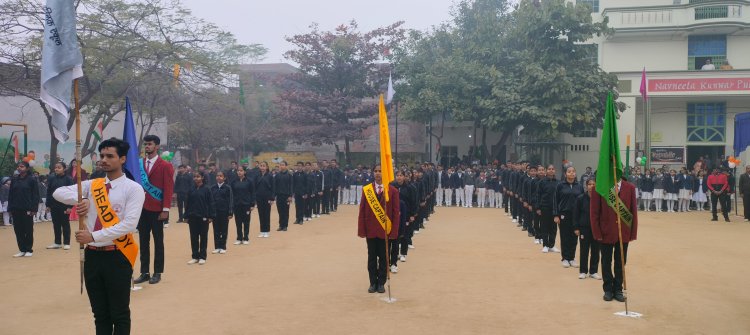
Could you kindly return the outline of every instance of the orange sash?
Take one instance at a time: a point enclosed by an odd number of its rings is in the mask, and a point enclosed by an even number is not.
[[[91,191],[97,210],[97,215],[100,222],[105,229],[119,223],[120,221],[116,213],[112,208],[107,192],[104,178],[98,178],[91,181]],[[132,232],[126,235],[118,238],[113,241],[117,247],[126,257],[133,267],[138,253],[138,246],[133,238]]]

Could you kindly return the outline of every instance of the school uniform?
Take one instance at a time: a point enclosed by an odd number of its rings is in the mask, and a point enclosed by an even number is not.
[[[158,155],[150,159],[144,159],[144,170],[148,177],[149,182],[155,187],[162,190],[162,199],[156,199],[146,191],[146,197],[138,226],[139,236],[141,275],[135,283],[139,283],[149,279],[150,268],[150,244],[152,234],[154,241],[154,274],[160,274],[164,272],[164,223],[158,220],[159,215],[163,212],[169,212],[171,204],[174,187],[174,170],[172,164],[163,160]]]
[[[255,205],[255,182],[247,178],[240,179],[239,177],[232,185],[233,205],[234,203],[233,209],[237,235],[236,241],[245,242],[245,241],[249,242],[249,225],[250,227],[251,210]]]
[[[583,187],[575,179],[571,184],[564,179],[556,186],[554,200],[553,215],[560,218],[560,231],[561,251],[562,261],[573,261],[575,257],[575,253],[577,245],[577,238],[574,233],[573,220],[573,212],[575,205],[575,201],[578,196],[584,193]]]
[[[201,186],[192,188],[188,195],[186,206],[186,215],[188,222],[191,246],[191,258],[195,260],[207,260],[207,250],[209,221],[214,219],[216,216],[215,202],[210,188],[203,183]]]
[[[177,196],[178,217],[178,221],[185,222],[185,207],[187,199],[187,195],[193,186],[192,174],[185,172],[183,173],[178,173],[175,178],[174,187],[174,192]]]
[[[487,200],[487,179],[485,178],[479,177],[476,182],[477,194],[477,207],[482,208],[484,208]]]
[[[476,181],[475,175],[470,171],[468,171],[463,174],[462,178],[464,187],[464,196],[463,194],[464,206],[465,208],[469,208],[473,207],[473,195],[475,187]]]
[[[294,172],[292,179],[293,186],[292,186],[294,195],[295,213],[295,224],[303,224],[305,217],[305,213],[307,206],[309,192],[308,185],[308,179],[306,174],[303,171],[299,170]]]
[[[579,234],[578,238],[580,242],[579,265],[580,263],[579,273],[583,274],[592,275],[598,272],[599,261],[600,257],[599,244],[594,238],[591,228],[590,207],[591,199],[589,193],[583,193],[577,197],[575,206],[573,213],[574,230],[578,230]],[[596,192],[594,189],[592,192]]]
[[[65,175],[60,176],[55,174],[53,174],[48,177],[48,184],[46,202],[46,207],[50,209],[52,220],[54,236],[54,244],[59,245],[70,245],[71,230],[70,225],[66,211],[70,210],[72,206],[66,205],[54,199],[53,194],[58,188],[66,186],[74,185],[75,183],[69,176]]]
[[[279,216],[279,226],[278,230],[282,231],[288,229],[289,213],[289,207],[293,193],[293,177],[291,173],[288,171],[279,172],[273,177],[274,189],[276,200],[277,211]]]
[[[461,206],[464,198],[463,188],[464,190],[463,178],[461,177],[461,173],[455,172],[451,175],[451,186],[453,193],[455,193],[455,206]]]
[[[270,233],[270,218],[271,202],[275,200],[275,195],[273,178],[270,172],[265,172],[267,173],[259,175],[256,181],[256,200],[258,209],[258,213],[260,225],[260,233]]]
[[[743,197],[744,215],[745,220],[750,220],[750,173],[744,173],[740,176],[739,185],[739,195]]]
[[[693,193],[692,200],[696,202],[697,209],[703,212],[705,204],[708,200],[707,195],[708,189],[706,181],[707,181],[705,177],[701,178],[696,176],[693,186]]]
[[[82,196],[89,199],[89,206],[86,224],[95,242],[88,243],[85,251],[84,276],[85,285],[94,317],[96,334],[129,334],[131,326],[130,311],[130,291],[133,268],[130,262],[121,251],[116,249],[114,241],[134,232],[138,224],[145,201],[145,196],[142,186],[123,175],[118,178],[111,180],[104,178],[110,205],[121,222],[105,228],[96,214],[99,208],[95,200],[91,198],[91,181],[82,182]],[[59,202],[68,206],[74,206],[78,201],[78,190],[76,184],[57,188],[52,195]]]
[[[232,188],[226,183],[222,183],[211,186],[210,190],[211,190],[215,211],[215,216],[213,222],[213,230],[215,249],[220,250],[226,250],[226,244],[228,236],[228,228],[229,216],[233,216],[234,200]]]
[[[381,226],[363,195],[360,200],[360,204],[358,218],[358,237],[366,239],[367,243],[368,257],[367,265],[369,278],[370,288],[367,292],[384,292],[383,286],[385,285],[387,278],[386,246],[385,241],[386,235],[384,230]],[[389,185],[377,185],[373,183],[374,190],[376,193],[378,201],[383,208],[386,214],[392,223],[400,222],[400,209],[399,192],[393,187]],[[398,225],[394,224],[388,236],[389,239],[395,239],[398,235]],[[389,198],[389,202],[385,202],[384,192],[388,192]]]
[[[443,206],[444,201],[443,180],[444,180],[443,176],[448,174],[447,173],[446,171],[437,171],[436,174],[437,185],[436,192],[436,202],[437,206]]]
[[[38,204],[40,200],[38,181],[31,174],[27,173],[23,176],[19,175],[12,177],[9,192],[7,211],[11,213],[18,248],[21,253],[33,253],[33,235],[34,231],[33,222],[33,216],[38,209]]]

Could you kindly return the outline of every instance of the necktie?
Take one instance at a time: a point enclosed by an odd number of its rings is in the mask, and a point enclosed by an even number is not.
[[[151,161],[149,160],[145,161],[147,162],[147,168],[146,166],[147,173],[150,173],[151,163]]]
[[[102,229],[103,227],[98,215],[97,216],[95,223],[94,231],[98,231]],[[108,194],[111,188],[111,184],[110,183],[106,183],[105,186]]]
[[[378,194],[382,194],[382,192],[383,190],[381,185],[379,185],[378,188]]]

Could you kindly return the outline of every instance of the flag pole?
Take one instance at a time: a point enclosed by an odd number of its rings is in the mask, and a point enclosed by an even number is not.
[[[75,148],[75,153],[77,162],[76,167],[77,191],[78,197],[77,202],[82,203],[82,191],[81,168],[82,161],[81,152],[81,134],[80,117],[79,94],[79,83],[78,79],[74,79],[74,90],[75,112],[76,143]],[[84,280],[84,264],[85,260],[84,251],[84,244],[80,242],[79,247],[80,271],[80,293],[83,294]],[[85,216],[78,216],[79,230],[86,230],[85,220]]]
[[[618,184],[619,180],[615,180],[614,184],[615,192],[615,203],[617,207],[615,211],[617,218],[617,223],[619,240],[620,250],[621,267],[623,278],[623,291],[625,299],[625,316],[629,315],[628,307],[627,284],[625,268],[625,263],[623,242],[621,226],[621,220],[619,212],[619,206],[620,201]],[[611,155],[613,165],[612,163],[613,174],[615,178],[618,178],[616,173],[617,165],[616,159],[614,155]]]
[[[390,277],[391,276],[390,271],[390,264],[389,237],[388,239],[389,232],[384,230],[385,234],[385,239],[386,265],[386,279],[388,298],[388,302],[392,302],[391,296]],[[384,188],[384,192],[388,192],[390,185],[386,185]],[[387,201],[386,206],[387,208]]]

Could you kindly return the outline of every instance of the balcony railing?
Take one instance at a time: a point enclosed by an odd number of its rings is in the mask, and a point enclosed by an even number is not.
[[[660,6],[652,6],[609,8],[604,9],[602,15],[609,17],[610,26],[616,29],[654,29],[665,28],[672,29],[683,26],[697,26],[716,23],[727,22],[737,23],[750,27],[750,16],[748,12],[750,8],[750,1],[727,0],[707,3]]]

